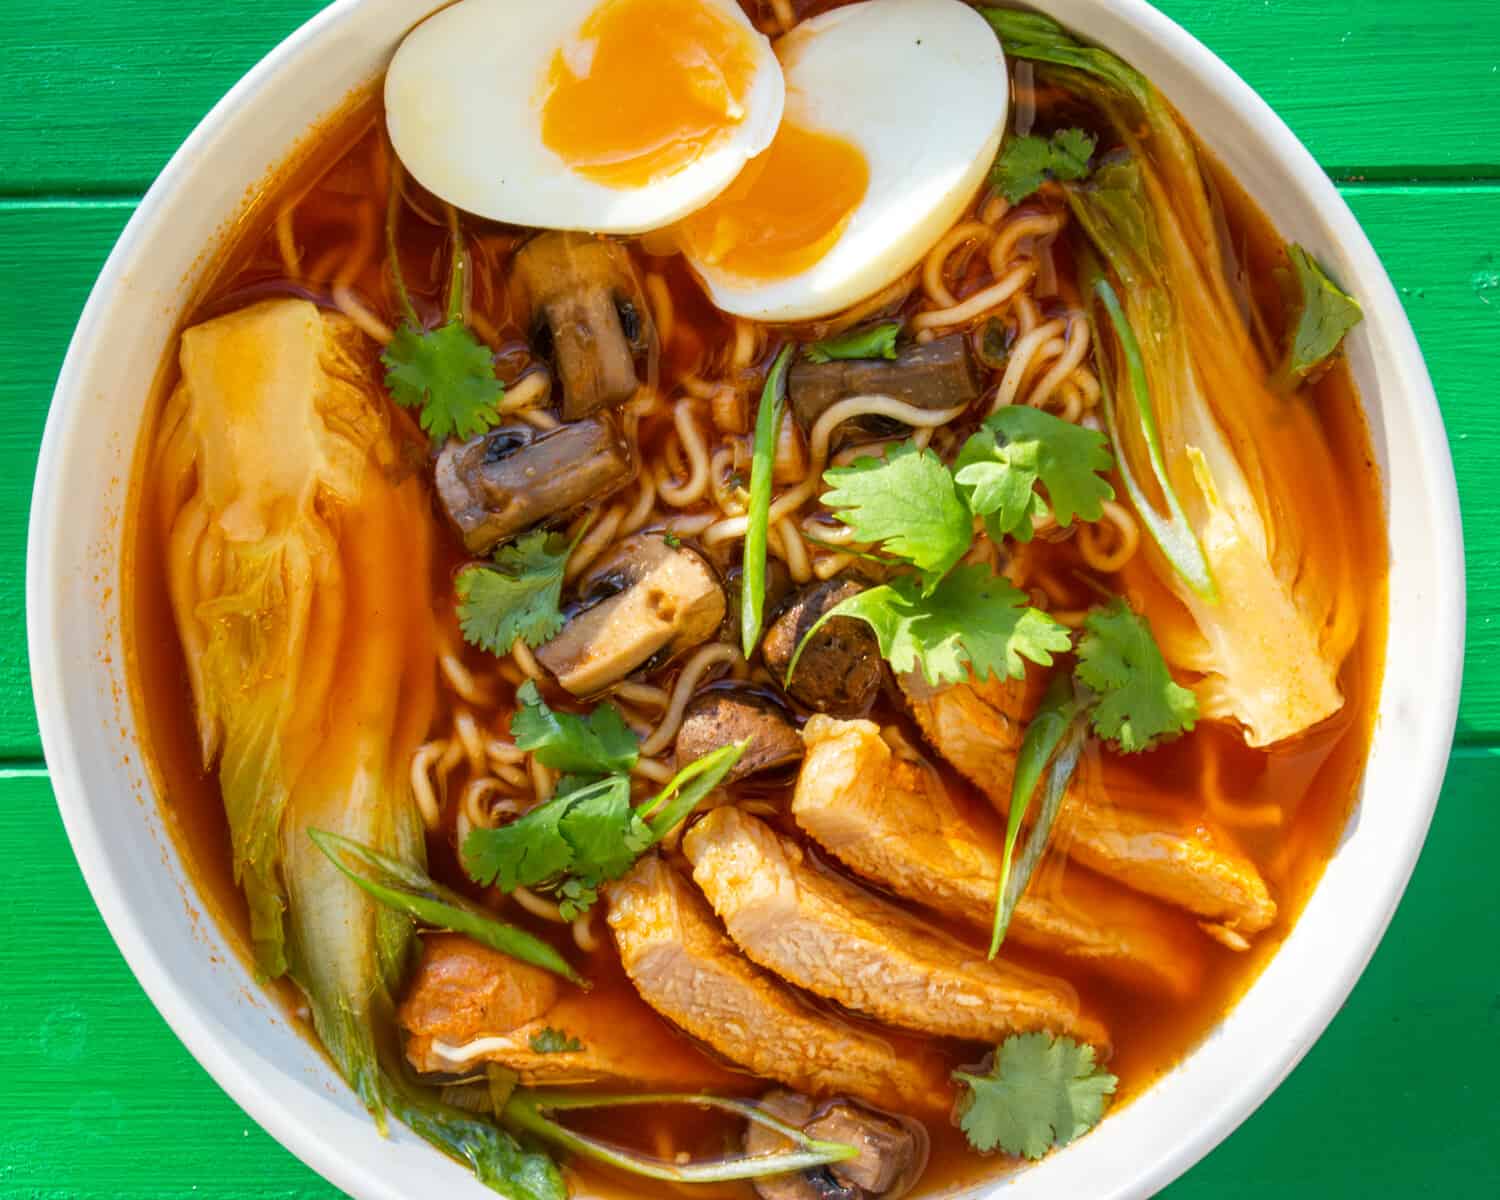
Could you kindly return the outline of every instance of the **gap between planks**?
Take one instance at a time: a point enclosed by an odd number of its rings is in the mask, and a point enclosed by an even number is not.
[[[1450,761],[1458,760],[1473,761],[1493,759],[1500,763],[1500,737],[1492,736],[1490,740],[1473,742],[1461,741],[1454,743],[1450,753]],[[48,779],[49,773],[44,761],[36,759],[18,759],[14,760],[0,760],[0,781],[15,779]]]
[[[1352,195],[1421,193],[1480,194],[1500,191],[1500,176],[1493,167],[1478,168],[1483,173],[1448,176],[1423,175],[1419,172],[1432,168],[1393,169],[1367,172],[1363,168],[1324,168],[1340,192]],[[140,203],[145,191],[145,186],[136,189],[56,192],[0,187],[0,211],[93,208],[131,209]]]

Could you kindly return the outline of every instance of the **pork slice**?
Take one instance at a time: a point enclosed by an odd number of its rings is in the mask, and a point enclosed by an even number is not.
[[[808,859],[801,848],[758,819],[730,806],[710,812],[689,830],[683,846],[694,867],[693,877],[727,928],[730,937],[751,960],[796,985],[891,1025],[943,1036],[995,1043],[1014,1033],[1042,1030],[1108,1048],[1108,1037],[1100,1023],[1082,1014],[1076,992],[1067,982],[999,960],[989,961],[983,953]]]
[[[1278,908],[1256,866],[1238,849],[1204,825],[1114,803],[1100,775],[1086,767],[1078,772],[1064,799],[1053,836],[1072,859],[1128,887],[1168,902],[1247,937],[1263,931],[1274,922]],[[909,675],[901,680],[914,717],[932,747],[984,792],[1000,813],[1008,810],[1016,756],[1025,727],[1026,682],[961,684],[935,690]]]
[[[812,1095],[846,1094],[874,1105],[937,1115],[949,1113],[954,1096],[944,1065],[937,1055],[910,1047],[900,1048],[873,1033],[816,1010],[782,982],[751,964],[729,941],[704,900],[681,875],[654,854],[642,859],[623,880],[611,885],[609,919],[626,972],[644,1000],[659,1013],[725,1057],[759,1075]]]
[[[683,1042],[628,991],[602,1005],[599,999],[537,968],[511,958],[460,935],[446,934],[425,937],[420,963],[398,1014],[407,1035],[407,1059],[421,1073],[466,1074],[482,1063],[496,1063],[515,1071],[526,1086],[596,1082],[670,1089],[728,1088],[742,1082]],[[577,1050],[544,1049],[560,1040],[580,1043]],[[549,1029],[559,1037],[532,1042]]]
[[[808,753],[797,783],[791,810],[802,829],[854,872],[906,898],[986,932],[992,926],[1001,866],[1001,831],[981,827],[962,813],[939,774],[928,765],[896,758],[873,723],[814,716],[803,732]],[[1036,878],[1017,904],[1007,937],[1023,946],[1054,953],[1129,985],[1181,998],[1195,991],[1202,972],[1191,948],[1201,935],[1186,917],[1076,866],[1066,874],[1060,889],[1043,889]]]

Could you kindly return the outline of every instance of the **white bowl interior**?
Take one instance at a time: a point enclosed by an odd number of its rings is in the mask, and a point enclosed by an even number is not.
[[[200,913],[142,767],[124,682],[118,586],[102,604],[100,580],[114,584],[136,436],[161,358],[211,247],[257,186],[319,117],[378,74],[403,31],[440,0],[341,0],[281,45],[209,115],[163,173],[120,239],[83,314],[54,398],[37,477],[28,566],[29,635],[35,694],[47,759],[70,838],[96,900],[132,968],[176,1032],[224,1088],[282,1143],[344,1190],[367,1200],[434,1194],[476,1200],[494,1195],[402,1128],[383,1141],[344,1084],[260,992],[214,923]],[[1252,92],[1208,51],[1141,0],[1061,0],[1044,6],[1076,30],[1118,51],[1154,79],[1267,212],[1284,236],[1306,244],[1364,304],[1367,318],[1348,345],[1385,480],[1391,553],[1390,628],[1428,631],[1389,643],[1374,746],[1358,811],[1299,924],[1252,990],[1207,1041],[1165,1080],[1081,1142],[1006,1184],[1015,1200],[1041,1196],[1138,1197],[1163,1186],[1209,1150],[1259,1103],[1308,1049],[1348,994],[1384,930],[1420,849],[1441,782],[1456,712],[1463,633],[1463,575],[1456,495],[1443,427],[1418,348],[1392,286],[1350,212],[1307,152]],[[966,1195],[1000,1194],[987,1185]]]

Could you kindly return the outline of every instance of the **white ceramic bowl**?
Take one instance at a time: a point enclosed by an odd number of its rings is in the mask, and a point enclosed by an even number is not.
[[[430,1195],[476,1200],[494,1195],[404,1129],[383,1141],[350,1092],[259,991],[216,925],[200,916],[140,760],[124,679],[119,586],[121,532],[138,428],[166,347],[206,258],[251,193],[318,118],[379,72],[404,31],[442,0],[340,0],[281,44],[223,99],[171,160],[122,234],[84,310],[56,390],[42,447],[31,516],[27,601],[33,684],[45,751],[65,825],[98,907],[137,978],[190,1051],[247,1112],[306,1163],[359,1200],[401,1200]],[[1115,50],[1153,78],[1268,213],[1285,237],[1306,244],[1365,305],[1366,319],[1348,345],[1384,478],[1391,556],[1390,627],[1423,633],[1390,641],[1374,743],[1358,810],[1295,931],[1244,1000],[1192,1055],[1159,1084],[1079,1143],[1004,1185],[1006,1197],[1140,1198],[1163,1186],[1208,1152],[1260,1103],[1301,1058],[1345,1000],[1388,923],[1422,845],[1445,769],[1459,693],[1464,617],[1463,566],[1456,492],[1443,426],[1419,349],[1388,278],[1351,213],[1312,158],[1264,103],[1207,49],[1141,0],[1053,0],[1042,5],[1085,36]]]

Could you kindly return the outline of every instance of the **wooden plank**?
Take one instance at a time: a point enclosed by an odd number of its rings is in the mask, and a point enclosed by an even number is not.
[[[1464,749],[1455,758],[1429,843],[1396,921],[1349,1003],[1298,1071],[1229,1142],[1167,1193],[1173,1200],[1256,1200],[1267,1195],[1312,1200],[1343,1195],[1433,1197],[1480,1195],[1499,1167],[1492,1132],[1500,1122],[1500,1094],[1490,1083],[1500,1072],[1500,1039],[1491,1036],[1500,969],[1481,946],[1492,921],[1492,871],[1472,848],[1500,843],[1500,752]],[[78,875],[43,776],[0,776],[0,843],[26,850],[0,858],[0,920],[7,931],[7,962],[23,969],[0,972],[0,1010],[6,1013],[9,1036],[0,1040],[0,1077],[26,1086],[0,1088],[0,1123],[7,1152],[0,1164],[0,1198],[19,1200],[322,1200],[338,1195],[255,1127],[196,1065],[153,1010],[115,951]]]
[[[53,386],[76,320],[96,274],[131,210],[131,203],[77,205],[61,202],[44,206],[0,204],[0,648],[0,759],[33,758],[41,754],[30,691],[25,629],[24,595],[27,518],[38,449]]]
[[[1439,190],[1399,187],[1349,189],[1349,198],[1399,290],[1426,357],[1443,412],[1455,464],[1465,532],[1468,585],[1466,668],[1457,737],[1463,743],[1494,741],[1500,731],[1500,583],[1500,496],[1494,484],[1500,477],[1500,409],[1494,402],[1493,364],[1500,339],[1500,188],[1459,188]]]
[[[1156,5],[1196,35],[1257,89],[1336,178],[1492,178],[1500,174],[1500,152],[1493,106],[1478,99],[1497,96],[1496,64],[1500,61],[1500,8],[1480,0],[1379,0],[1375,3],[1332,4],[1327,0],[1261,0],[1257,4],[1202,0],[1154,0]]]
[[[0,1011],[5,1011],[7,1036],[0,1040],[0,1070],[13,1085],[0,1090],[0,1197],[11,1200],[157,1200],[187,1196],[241,1200],[324,1200],[341,1194],[301,1166],[241,1111],[191,1058],[156,1012],[124,964],[95,908],[71,855],[44,773],[0,775],[0,831],[27,850],[0,865],[0,917],[6,932],[6,971],[0,973]]]
[[[1445,1200],[1453,1196],[1493,1195],[1500,1172],[1500,1097],[1492,1083],[1500,1063],[1500,1037],[1494,1036],[1500,1013],[1500,964],[1494,952],[1493,872],[1486,854],[1473,852],[1500,839],[1500,754],[1493,750],[1457,750],[1431,832],[1416,872],[1387,935],[1344,1009],[1290,1078],[1230,1140],[1163,1196],[1167,1200],[1261,1200],[1265,1197],[1400,1197],[1404,1200]]]
[[[1492,6],[1470,0],[1381,0],[1378,5],[1330,4],[1323,0],[1263,0],[1257,4],[1185,0],[1160,0],[1160,6],[1201,38],[1268,98],[1325,164],[1342,174],[1390,177],[1500,175],[1500,143],[1493,138],[1494,64],[1500,60],[1500,22]],[[0,145],[6,146],[0,185],[7,194],[141,190],[202,115],[252,64],[322,5],[319,0],[219,0],[215,4],[187,5],[137,0],[54,0],[47,4],[15,5],[7,13],[6,54],[0,57]]]

